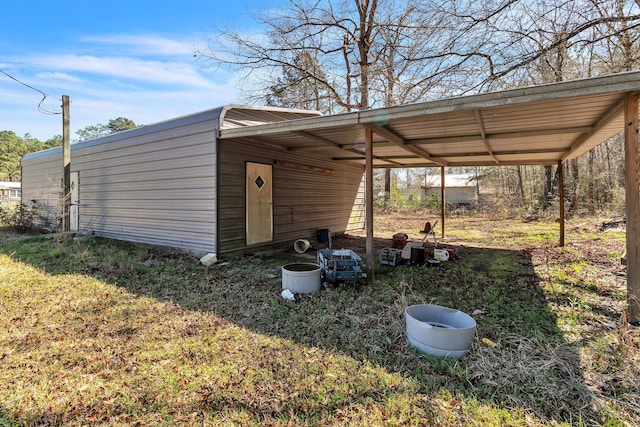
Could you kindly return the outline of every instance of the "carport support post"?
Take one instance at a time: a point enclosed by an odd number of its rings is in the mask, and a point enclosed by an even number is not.
[[[366,265],[367,281],[372,284],[373,280],[374,265],[373,222],[373,137],[373,133],[368,127],[365,131],[366,142],[365,165],[365,198],[366,196],[365,209],[366,237]]]
[[[629,322],[635,324],[640,323],[640,229],[640,191],[639,140],[638,105],[639,95],[635,93],[626,96],[624,105],[625,123],[625,182],[626,204],[626,240],[627,260],[626,264],[627,274],[627,293],[628,313],[627,318]]]
[[[70,131],[69,102],[69,96],[63,94],[62,101],[62,108],[63,130],[62,138],[63,148],[63,231],[66,232],[70,231]]]
[[[564,195],[564,185],[563,164],[561,160],[557,162],[558,174],[559,198],[559,217],[560,233],[559,246],[564,248],[565,244],[565,218]]]
[[[445,197],[446,193],[445,188],[445,169],[442,165],[440,170],[441,180],[441,238],[445,238],[445,214],[446,206]]]

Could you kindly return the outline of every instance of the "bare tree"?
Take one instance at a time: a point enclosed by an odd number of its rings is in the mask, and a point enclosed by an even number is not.
[[[378,28],[376,21],[379,0],[354,0],[350,2],[339,2],[339,8],[335,8],[333,2],[298,0],[289,0],[286,7],[278,10],[270,9],[258,18],[269,30],[264,36],[252,38],[233,30],[224,32],[200,54],[218,63],[237,67],[246,77],[258,75],[265,84],[258,96],[270,95],[269,91],[281,76],[283,72],[295,75],[300,82],[306,81],[326,92],[336,106],[344,111],[370,108],[370,53]],[[308,59],[301,62],[303,56]]]
[[[447,0],[440,6],[450,13],[450,21],[455,23],[459,31],[457,36],[450,37],[451,43],[444,52],[453,61],[457,61],[455,68],[457,73],[464,72],[466,83],[460,86],[466,93],[539,83],[529,79],[528,72],[532,65],[540,64],[557,52],[565,50],[574,56],[592,44],[607,40],[624,46],[620,39],[630,35],[640,24],[640,14],[637,4],[622,0],[553,0],[542,2],[514,1],[474,2],[460,2],[456,0]]]
[[[586,77],[594,74],[629,70],[638,67],[638,28],[640,21],[636,5],[623,0],[586,0],[569,2],[520,2],[511,9],[514,18],[508,27],[495,28],[496,40],[484,45],[485,49],[498,46],[507,39],[510,45],[508,49],[494,51],[487,60],[491,65],[488,77],[479,80],[479,87],[514,86],[557,82],[565,80]],[[565,169],[572,174],[566,181],[567,197],[570,201],[568,214],[577,211],[581,185],[580,162],[574,158]],[[558,173],[554,166],[544,166],[544,186],[540,196],[540,203],[544,208],[551,206],[551,199],[555,196]]]
[[[447,94],[445,80],[450,73],[451,65],[441,53],[441,45],[447,44],[453,27],[443,10],[424,7],[431,4],[420,0],[346,0],[340,1],[288,0],[284,8],[270,10],[260,16],[260,20],[269,30],[260,37],[252,38],[233,30],[224,32],[200,54],[219,64],[235,67],[247,76],[261,82],[261,87],[251,95],[252,99],[277,106],[318,109],[324,113],[367,109],[423,100],[432,92]],[[389,198],[391,174],[390,170],[385,173],[385,197]]]
[[[590,0],[594,14],[605,22],[601,26],[595,27],[591,41],[596,47],[594,51],[600,69],[604,69],[610,72],[630,71],[639,65],[640,57],[640,52],[638,48],[638,42],[640,35],[639,23],[630,13],[634,6],[623,0]],[[611,20],[606,18],[613,15],[619,16],[620,20]]]
[[[303,73],[298,70],[282,66],[281,75],[275,76],[275,81],[265,92],[251,96],[252,100],[260,102],[264,101],[267,105],[274,106],[293,107],[297,108],[321,111],[331,111],[333,108],[330,95],[325,89],[306,78],[307,72],[317,75],[323,76],[324,74],[315,57],[307,52],[296,52],[294,60],[298,67],[309,71]]]
[[[266,10],[258,19],[268,28],[263,34],[249,35],[233,30],[221,32],[199,53],[216,64],[231,67],[253,84],[249,86],[252,100],[280,106],[317,109],[325,113],[366,109],[534,84],[558,82],[563,80],[637,68],[639,63],[640,0],[547,0],[540,2],[517,0],[485,0],[481,2],[466,0],[284,0],[282,7]],[[545,179],[537,194],[542,206],[549,206],[557,187],[555,166],[550,166],[540,173]],[[580,187],[580,161],[571,165],[571,196],[576,202]],[[387,171],[385,188],[390,189],[391,171]],[[517,181],[521,197],[527,184]],[[532,178],[535,173],[525,169]],[[518,179],[527,175],[517,173]]]
[[[200,54],[218,64],[235,67],[261,84],[258,95],[264,97],[273,87],[282,88],[282,78],[319,87],[333,100],[326,108],[345,110],[364,109],[473,92],[538,83],[542,74],[545,82],[558,81],[563,77],[587,75],[598,67],[581,67],[580,56],[595,54],[603,57],[610,71],[637,67],[637,39],[640,22],[639,4],[623,0],[550,0],[543,2],[515,0],[486,0],[482,2],[443,0],[437,2],[413,0],[286,0],[283,8],[267,10],[259,19],[269,29],[264,34],[252,37],[233,30],[220,33]],[[529,74],[537,67],[538,71],[535,78]],[[285,86],[292,90],[299,86]]]
[[[312,108],[326,113],[368,109],[375,106],[389,106],[422,100],[447,77],[450,65],[440,50],[440,46],[446,44],[454,26],[445,22],[447,15],[442,9],[426,8],[423,0],[354,0],[332,1],[308,0],[288,0],[283,8],[269,10],[260,16],[260,20],[268,29],[266,34],[251,38],[234,30],[223,32],[200,54],[219,64],[235,67],[261,85],[251,96],[252,100],[285,107]],[[390,195],[391,169],[385,172],[385,199]]]

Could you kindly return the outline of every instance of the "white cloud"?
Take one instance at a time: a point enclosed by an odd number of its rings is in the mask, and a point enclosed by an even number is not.
[[[82,80],[76,76],[71,75],[67,73],[57,72],[43,72],[39,73],[35,73],[35,78],[50,81],[55,80],[67,82],[78,82]]]
[[[217,107],[237,101],[236,95],[232,88],[223,85],[214,87],[209,90],[189,90],[175,89],[155,90],[151,88],[142,88],[128,91],[126,87],[118,88],[100,85],[84,86],[76,90],[63,92],[70,96],[70,108],[71,138],[75,139],[78,130],[90,125],[105,124],[111,119],[119,117],[126,117],[138,124],[150,124]],[[21,91],[5,91],[0,85],[0,96],[7,96],[10,101],[6,106],[0,100],[0,109],[12,112],[0,116],[0,130],[11,130],[20,136],[29,133],[43,141],[57,134],[61,134],[61,116],[51,116],[40,114],[36,108],[41,98],[38,94]],[[49,96],[43,106],[48,110],[60,111],[60,99],[56,96]]]
[[[174,61],[150,60],[143,60],[131,57],[102,57],[86,55],[66,54],[59,55],[44,55],[21,58],[20,63],[36,67],[46,67],[49,71],[44,73],[56,74],[64,72],[72,75],[76,73],[84,73],[121,78],[131,80],[167,84],[173,84],[186,86],[207,87],[211,85],[210,81],[202,76],[198,69],[193,64]]]
[[[117,46],[118,50],[122,52],[122,48],[126,48],[128,53],[132,53],[138,55],[151,55],[174,56],[192,55],[194,51],[194,43],[156,35],[112,34],[114,35],[89,36],[81,38],[80,41],[85,43],[105,45],[109,47],[113,47]]]
[[[71,100],[71,136],[75,139],[77,130],[119,117],[127,117],[139,124],[149,124],[240,101],[233,73],[220,69],[211,68],[208,63],[193,58],[191,45],[181,39],[144,35],[134,36],[123,34],[115,35],[85,37],[82,43],[60,49],[36,52],[23,51],[14,57],[2,57],[2,68],[9,71],[21,80],[49,94],[44,106],[49,110],[59,110],[61,94],[69,95]],[[43,141],[61,132],[61,116],[48,116],[38,113],[37,106],[43,96],[10,80],[0,78],[0,130],[10,130],[21,136],[28,132]],[[83,42],[92,42],[95,46],[88,46]]]

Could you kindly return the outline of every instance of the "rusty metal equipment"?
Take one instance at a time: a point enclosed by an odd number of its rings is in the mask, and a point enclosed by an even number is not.
[[[320,265],[323,278],[329,282],[334,282],[341,279],[355,280],[363,277],[363,265],[362,258],[353,251],[349,249],[320,249],[317,253],[317,263]]]

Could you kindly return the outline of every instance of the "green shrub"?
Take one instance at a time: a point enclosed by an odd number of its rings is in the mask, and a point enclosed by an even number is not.
[[[16,204],[0,206],[0,224],[7,226],[21,232],[29,231],[50,232],[54,231],[56,228],[57,219],[52,219],[48,212],[39,205],[37,201],[32,200],[30,204]]]

